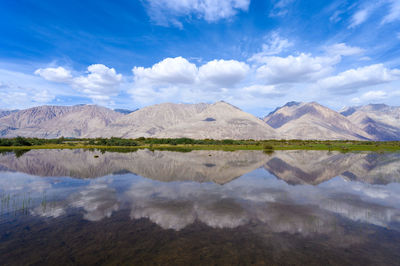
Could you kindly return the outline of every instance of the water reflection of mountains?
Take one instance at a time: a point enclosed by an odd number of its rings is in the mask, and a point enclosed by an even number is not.
[[[228,183],[236,178],[261,167],[280,179],[290,184],[308,184],[317,185],[334,177],[339,176],[352,181],[360,181],[375,184],[384,184],[400,181],[400,153],[344,153],[321,151],[277,151],[269,155],[259,151],[237,151],[233,152],[215,151],[194,151],[185,153],[166,151],[158,151],[140,150],[130,153],[118,153],[77,150],[32,150],[20,156],[16,156],[12,153],[0,155],[0,171],[16,171],[38,176],[68,176],[78,178],[94,178],[112,174],[133,173],[155,180],[164,181],[181,181],[214,182],[220,184]]]

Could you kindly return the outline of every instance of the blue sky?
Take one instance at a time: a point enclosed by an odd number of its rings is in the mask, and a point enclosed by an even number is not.
[[[62,105],[93,103],[109,107],[134,109],[161,102],[194,103],[224,100],[258,116],[263,116],[275,107],[290,101],[315,101],[338,110],[344,106],[383,102],[392,105],[399,105],[400,99],[400,0],[361,1],[265,0],[212,0],[71,1],[0,1],[0,109],[23,108],[45,104]]]

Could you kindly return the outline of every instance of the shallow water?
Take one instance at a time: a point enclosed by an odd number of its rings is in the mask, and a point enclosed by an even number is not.
[[[395,265],[400,263],[400,153],[341,153],[322,151],[277,151],[269,155],[259,151],[195,151],[183,153],[178,152],[141,150],[125,153],[76,150],[32,150],[22,154],[6,153],[0,154],[0,260],[2,265],[23,264],[169,264],[177,265],[198,264],[225,264],[372,265]]]

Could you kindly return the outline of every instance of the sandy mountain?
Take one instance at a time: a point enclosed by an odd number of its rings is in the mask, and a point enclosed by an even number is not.
[[[210,105],[205,109],[203,111],[181,123],[169,127],[157,134],[157,137],[169,137],[174,138],[181,137],[185,137],[197,139],[203,139],[207,138],[214,139],[269,139],[276,138],[276,134],[272,128],[261,120],[254,116],[241,110],[240,109],[225,102],[221,101]]]
[[[19,110],[8,110],[0,109],[0,118],[7,116],[18,111]]]
[[[340,112],[345,116],[354,124],[361,128],[369,134],[376,140],[400,140],[400,107],[396,107],[388,106],[384,104],[369,104],[369,105],[357,107],[350,107],[345,109]]]
[[[75,107],[73,106],[40,106],[31,108],[12,113],[13,114],[0,118],[0,124],[5,125],[16,128],[21,128],[37,126],[42,123],[69,112]]]
[[[77,105],[75,106],[42,106],[20,111],[0,119],[0,124],[9,126],[9,130],[3,132],[3,136],[10,137],[21,136],[47,138],[55,138],[63,136],[68,137],[94,137],[98,136],[102,129],[119,117],[124,115],[106,108],[94,105]]]
[[[196,104],[182,104],[164,103],[146,107],[129,114],[121,117],[104,129],[103,136],[110,137],[112,136],[117,137],[131,138],[146,137],[157,137],[159,132],[163,131],[166,128],[181,123],[203,111],[209,105],[204,103]]]
[[[295,139],[323,139],[328,140],[343,139],[364,140],[373,138],[369,134],[365,132],[360,128],[352,123],[344,116],[334,111],[315,102],[305,103],[291,102],[277,109],[264,118],[264,121],[272,127],[276,129],[279,134],[284,138]]]
[[[104,107],[102,107],[95,105],[85,105],[75,108],[70,112],[47,122],[41,126],[40,130],[36,131],[36,135],[47,138],[51,138],[63,136],[74,137],[96,137],[101,136],[101,132],[110,124],[124,115]]]
[[[20,133],[15,132],[16,130],[24,128],[37,128],[43,123],[50,120],[69,112],[73,109],[73,106],[40,106],[18,111],[6,116],[0,118],[0,136],[11,137],[16,136]],[[31,136],[29,130],[27,130],[27,136]]]

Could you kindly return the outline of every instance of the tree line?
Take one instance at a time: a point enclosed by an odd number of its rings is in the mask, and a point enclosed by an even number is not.
[[[134,139],[129,139],[113,137],[109,138],[66,138],[62,137],[55,139],[29,138],[20,137],[13,138],[0,138],[0,146],[34,146],[52,144],[60,144],[75,145],[77,144],[95,146],[128,146],[132,147],[137,146],[168,145],[249,145],[262,146],[266,149],[273,149],[274,146],[288,146],[331,145],[365,145],[376,146],[383,145],[400,146],[400,141],[389,141],[384,142],[364,141],[340,140],[332,140],[328,141],[324,140],[287,140],[283,139],[279,140],[251,140],[253,139],[244,140],[222,139],[224,140],[206,139],[176,138],[146,138],[142,137]]]

